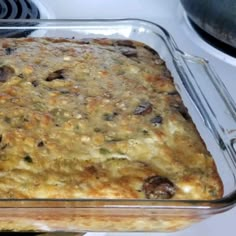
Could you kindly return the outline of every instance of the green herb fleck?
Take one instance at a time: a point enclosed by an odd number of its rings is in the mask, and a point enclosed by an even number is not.
[[[102,130],[101,129],[96,127],[95,129],[94,127],[94,131],[97,132],[101,132]]]
[[[63,94],[69,94],[71,92],[66,90],[61,90],[60,93]]]
[[[103,119],[106,121],[113,121],[114,117],[115,116],[111,113],[107,113],[103,114]]]
[[[210,188],[209,193],[212,197],[217,197],[217,190],[215,189],[211,189]]]
[[[149,135],[149,132],[146,130],[144,130],[142,131],[144,135]]]
[[[108,142],[120,142],[124,140],[124,139],[117,137],[105,136],[105,141]]]
[[[104,148],[100,148],[99,150],[100,154],[106,155],[111,153],[108,149]]]
[[[112,112],[114,113],[104,113],[103,115],[103,119],[106,121],[113,121],[116,115],[117,117],[118,113],[116,112]]]
[[[116,152],[120,155],[126,155],[123,151],[119,150]]]
[[[8,117],[4,117],[4,121],[7,123],[11,123],[11,118]]]
[[[6,149],[8,145],[9,144],[3,144],[0,148],[2,150]]]
[[[78,126],[77,124],[75,127],[75,130],[79,130],[80,128],[79,124]]]

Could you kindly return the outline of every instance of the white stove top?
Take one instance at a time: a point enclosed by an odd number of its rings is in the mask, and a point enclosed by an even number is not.
[[[231,94],[231,95],[236,102],[236,77],[236,59],[226,55],[215,49],[207,44],[192,30],[190,25],[186,24],[186,20],[181,6],[178,0],[121,0],[117,1],[113,0],[72,0],[68,1],[62,0],[40,0],[40,1],[47,11],[47,18],[59,18],[63,19],[68,18],[92,18],[96,19],[101,18],[137,18],[149,20],[161,25],[168,30],[175,40],[180,49],[190,54],[203,57],[209,61],[213,68],[218,74]],[[209,236],[220,236],[224,235],[231,236],[235,235],[234,230],[236,214],[236,207],[228,212],[217,215],[193,226],[185,230],[174,233],[157,233],[149,234],[147,235],[160,236],[168,235],[175,236],[196,236],[200,235]],[[125,233],[100,233],[96,234],[92,233],[88,233],[87,236],[98,236],[109,235],[113,236],[128,235],[146,235],[141,233],[135,233],[131,234]],[[35,0],[36,3],[40,2]]]

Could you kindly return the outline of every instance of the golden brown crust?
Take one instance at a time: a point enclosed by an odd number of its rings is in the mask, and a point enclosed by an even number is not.
[[[101,39],[81,41],[67,39],[32,38],[0,39],[0,63],[0,130],[1,134],[0,151],[0,167],[1,171],[0,198],[144,198],[169,196],[174,199],[215,199],[222,196],[223,188],[213,160],[202,141],[181,99],[174,86],[172,78],[164,63],[154,51],[138,42]],[[143,187],[148,178],[155,176],[166,177],[175,187],[170,190],[173,195],[165,194],[166,189],[173,187],[162,180],[158,189],[150,185],[147,193],[147,186]]]

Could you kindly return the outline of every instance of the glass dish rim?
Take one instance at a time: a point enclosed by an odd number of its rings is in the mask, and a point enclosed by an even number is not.
[[[3,208],[2,203],[6,204],[7,203],[21,203],[20,207],[25,208],[37,208],[36,203],[44,203],[45,207],[52,207],[45,205],[47,203],[57,203],[59,206],[52,206],[55,208],[62,206],[66,203],[87,203],[87,205],[83,205],[83,207],[93,208],[110,208],[108,207],[117,208],[150,208],[154,209],[159,208],[163,209],[167,208],[184,209],[198,209],[217,210],[220,212],[224,209],[231,209],[236,203],[236,188],[233,192],[219,199],[211,200],[159,200],[137,199],[58,199],[54,198],[46,199],[48,198],[32,199],[0,199],[0,208]],[[206,59],[186,53],[179,48],[170,33],[160,25],[151,21],[137,18],[115,18],[113,19],[23,19],[0,19],[0,23],[13,23],[17,24],[22,23],[28,24],[29,23],[50,23],[53,25],[47,26],[30,25],[16,26],[0,26],[0,30],[5,29],[55,29],[63,29],[67,26],[60,26],[60,24],[67,23],[82,23],[85,25],[91,23],[97,24],[128,23],[143,23],[159,29],[165,35],[164,41],[174,60],[173,52],[188,58],[191,62],[203,64],[212,74],[209,76],[215,76],[216,74],[212,69]],[[73,27],[81,27],[81,25],[73,25]],[[15,208],[13,206],[4,206],[8,208]],[[19,205],[15,207],[16,209]]]

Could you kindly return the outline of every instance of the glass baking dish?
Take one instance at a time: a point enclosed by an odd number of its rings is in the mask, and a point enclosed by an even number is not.
[[[79,39],[84,38],[98,38],[129,39],[142,42],[157,51],[166,64],[172,75],[176,86],[203,139],[214,158],[224,186],[224,195],[222,199],[208,201],[200,200],[140,200],[70,199],[0,199],[0,230],[5,231],[63,231],[72,232],[103,231],[124,231],[129,232],[148,231],[163,232],[180,230],[213,215],[226,211],[233,207],[236,202],[236,156],[235,152],[236,138],[236,110],[234,102],[221,81],[212,70],[206,60],[189,55],[181,51],[166,30],[159,26],[150,22],[136,19],[124,19],[120,20],[26,20],[22,21],[16,20],[0,20],[0,37],[7,37],[23,37],[62,37]]]

